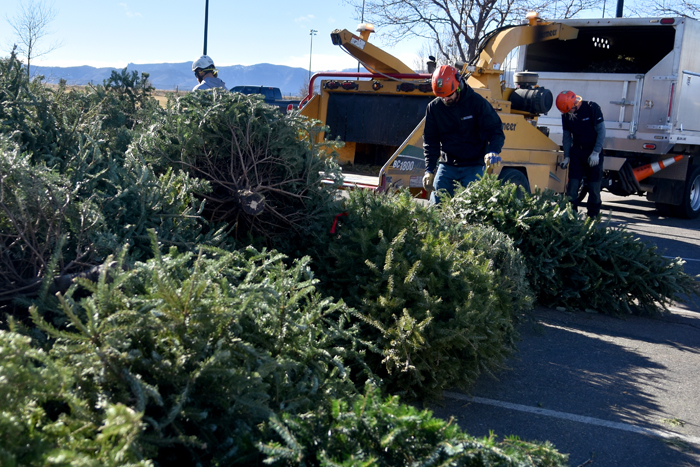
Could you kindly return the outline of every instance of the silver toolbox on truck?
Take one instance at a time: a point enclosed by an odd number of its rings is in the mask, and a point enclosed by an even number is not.
[[[621,195],[644,194],[661,209],[683,217],[697,217],[700,213],[700,95],[700,21],[680,18],[622,18],[561,20],[565,24],[578,29],[578,38],[568,41],[549,41],[521,47],[518,59],[518,70],[538,73],[540,86],[547,88],[555,95],[564,90],[572,90],[584,99],[597,102],[602,108],[606,126],[605,153],[606,186],[611,191]],[[670,156],[686,156],[643,180],[630,179],[633,169],[668,159]],[[547,127],[551,138],[561,145],[562,131],[560,114],[554,106],[549,114],[541,116],[538,125]]]

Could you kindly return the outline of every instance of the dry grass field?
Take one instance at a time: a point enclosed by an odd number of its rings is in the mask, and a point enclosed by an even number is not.
[[[170,90],[155,90],[153,93],[153,97],[157,100],[162,107],[165,107],[169,95],[173,94],[178,95],[184,95],[189,93],[191,91],[184,91],[180,90],[176,91]]]
[[[179,90],[178,91],[172,90],[161,90],[157,89],[153,91],[152,95],[159,103],[163,107],[165,107],[169,95],[173,94],[178,95],[186,95],[191,91],[187,91]],[[87,86],[68,85],[70,86],[65,87],[69,90],[82,90]],[[59,85],[53,84],[46,84],[46,86],[52,89],[57,89]]]

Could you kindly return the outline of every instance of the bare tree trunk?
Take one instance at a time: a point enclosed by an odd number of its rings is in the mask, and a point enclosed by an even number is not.
[[[20,2],[20,8],[18,13],[14,18],[5,18],[12,28],[18,43],[16,43],[18,52],[26,57],[27,71],[30,77],[30,66],[32,59],[45,55],[58,48],[62,44],[55,42],[43,49],[37,48],[38,43],[45,37],[50,34],[49,25],[57,17],[57,10],[54,9],[53,4],[48,4],[41,0],[29,0]]]

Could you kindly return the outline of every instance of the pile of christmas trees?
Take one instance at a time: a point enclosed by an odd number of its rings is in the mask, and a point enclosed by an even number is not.
[[[5,465],[388,465],[464,465],[559,466],[567,460],[549,444],[470,437],[455,425],[404,403],[439,398],[444,388],[469,387],[481,374],[496,372],[515,349],[518,319],[535,303],[571,305],[573,285],[551,280],[559,273],[527,247],[559,220],[538,214],[533,218],[508,203],[527,202],[508,198],[509,188],[488,179],[438,210],[420,206],[407,193],[385,194],[357,191],[342,199],[321,177],[340,175],[332,156],[333,144],[315,144],[316,126],[294,113],[284,115],[257,98],[216,90],[175,97],[162,109],[150,97],[147,76],[117,71],[104,84],[70,92],[63,86],[52,90],[28,76],[14,57],[0,61],[0,302],[5,314],[0,327],[0,464]],[[631,269],[610,279],[596,276],[588,289],[606,293],[664,271],[648,298],[632,286],[643,311],[655,313],[678,294],[697,290],[679,265],[613,231],[562,215],[574,227],[615,240],[614,254],[653,263],[651,270]],[[579,263],[576,275],[601,274]],[[624,297],[614,311],[635,311]],[[613,254],[595,239],[600,256]],[[558,292],[566,292],[558,303],[549,298]],[[569,246],[567,258],[581,253]],[[526,225],[531,235],[518,235]]]

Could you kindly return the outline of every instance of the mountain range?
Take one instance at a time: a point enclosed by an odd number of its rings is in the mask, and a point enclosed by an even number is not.
[[[309,73],[307,69],[264,63],[246,66],[238,65],[217,67],[219,72],[218,77],[224,81],[229,89],[235,86],[244,85],[272,86],[280,88],[284,96],[299,95],[303,85],[308,87]],[[191,90],[197,83],[192,71],[192,61],[181,63],[143,64],[129,64],[126,70],[130,72],[135,70],[141,73],[148,73],[150,82],[156,89],[165,90]],[[103,81],[108,79],[113,70],[121,70],[116,68],[97,68],[89,66],[63,67],[50,67],[34,66],[31,71],[33,76],[40,74],[44,76],[47,83],[57,84],[61,78],[66,80],[66,84],[72,85],[103,84]]]

